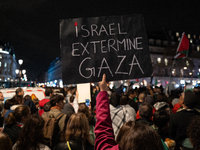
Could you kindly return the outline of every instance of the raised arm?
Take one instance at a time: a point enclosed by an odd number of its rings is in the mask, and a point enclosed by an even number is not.
[[[100,91],[101,91],[98,95],[96,99],[96,115],[97,121],[95,127],[95,150],[119,150],[119,148],[115,141],[112,125],[112,123],[110,115],[109,102],[108,95],[106,91],[107,87],[106,79],[106,75],[104,74],[101,82],[99,82]]]

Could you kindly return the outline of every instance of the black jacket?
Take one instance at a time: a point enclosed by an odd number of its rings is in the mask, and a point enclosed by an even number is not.
[[[134,101],[135,100],[130,98],[128,99],[128,103],[133,109],[134,107],[134,109],[136,112],[137,114],[138,108],[138,104]]]
[[[6,125],[3,131],[3,132],[7,134],[11,140],[13,145],[14,145],[21,131],[21,127],[14,125],[10,127],[9,127]]]
[[[83,150],[82,143],[80,142],[74,141],[70,140],[72,141],[69,141],[69,143],[71,150]],[[52,150],[69,150],[67,144],[67,142],[63,142],[58,144],[54,147],[54,149]],[[84,148],[84,150],[94,150],[94,146],[92,145],[88,142],[86,142]]]
[[[136,120],[136,123],[143,124],[150,126],[154,124],[153,123],[152,120],[143,118],[140,118]]]
[[[187,132],[187,128],[189,124],[190,123],[192,118],[195,116],[200,115],[200,113],[195,110],[191,110],[189,111],[185,109],[183,110],[182,110],[176,113],[171,116],[169,126],[170,130],[170,134],[171,138],[175,140],[177,144],[175,145],[180,146],[181,146],[184,139],[188,138]]]

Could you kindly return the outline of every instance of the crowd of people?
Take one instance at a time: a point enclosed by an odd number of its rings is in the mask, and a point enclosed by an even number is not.
[[[172,90],[167,97],[162,87],[153,87],[149,86],[132,89],[128,82],[127,90],[123,92],[123,85],[117,88],[110,89],[107,85],[106,78],[103,74],[102,81],[95,86],[91,86],[91,102],[88,106],[84,103],[78,103],[79,94],[75,87],[62,88],[59,92],[55,92],[53,88],[49,87],[45,88],[45,98],[40,100],[36,98],[32,99],[30,95],[24,95],[23,88],[18,88],[14,96],[4,102],[3,93],[0,92],[0,149],[3,150],[89,150],[166,150],[200,150],[200,88],[198,87],[191,90],[180,89]]]

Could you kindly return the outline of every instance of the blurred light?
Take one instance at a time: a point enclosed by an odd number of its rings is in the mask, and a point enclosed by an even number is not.
[[[57,80],[54,80],[54,83],[57,83]]]
[[[7,80],[10,80],[10,78],[7,78]]]
[[[186,67],[182,68],[185,70],[188,68]]]
[[[191,71],[189,74],[190,75],[192,75]]]
[[[22,70],[22,74],[25,74],[26,72],[26,70]]]
[[[158,63],[161,63],[161,58],[157,58]]]
[[[15,72],[17,74],[19,74],[19,69],[16,69]]]
[[[185,80],[180,80],[180,84],[185,84]]]
[[[18,62],[21,66],[23,64],[23,60],[21,59],[19,59]]]
[[[178,88],[179,86],[179,84],[176,84],[175,87]]]

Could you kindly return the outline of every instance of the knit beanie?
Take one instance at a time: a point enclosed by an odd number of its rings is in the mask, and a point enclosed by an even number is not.
[[[184,102],[185,106],[186,106],[190,109],[193,109],[197,106],[198,102],[198,98],[195,94],[194,95],[192,91],[188,90],[186,91],[185,92]]]

